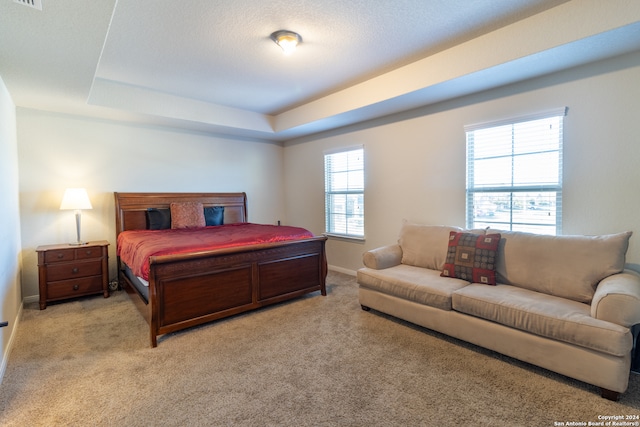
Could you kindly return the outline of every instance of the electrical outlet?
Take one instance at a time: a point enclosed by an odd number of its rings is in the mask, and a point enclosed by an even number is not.
[[[112,291],[116,291],[119,289],[119,285],[118,280],[115,279],[110,282],[109,283],[109,290]]]

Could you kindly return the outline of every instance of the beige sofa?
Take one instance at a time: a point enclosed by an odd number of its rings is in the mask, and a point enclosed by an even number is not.
[[[640,323],[640,274],[624,269],[626,253],[631,232],[601,236],[552,236],[493,230],[466,231],[455,227],[423,225],[404,223],[397,243],[366,252],[363,257],[364,267],[357,271],[360,304],[364,310],[374,309],[422,326],[599,387],[603,397],[614,400],[627,389],[634,346],[633,326]],[[499,234],[498,247],[486,256],[477,251],[475,266],[495,274],[496,286],[475,282],[485,282],[485,276],[447,277],[442,275],[443,268],[464,259],[465,251],[454,243],[451,236],[470,236],[456,233],[472,233],[480,236],[479,242],[486,240],[483,236]],[[470,269],[462,269],[448,276],[464,276]]]

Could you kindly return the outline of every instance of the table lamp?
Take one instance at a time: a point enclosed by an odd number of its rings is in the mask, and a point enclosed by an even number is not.
[[[77,241],[69,244],[73,245],[83,245],[88,243],[81,240],[81,210],[86,209],[93,209],[87,193],[84,188],[69,188],[65,190],[65,192],[60,207],[61,210],[75,210],[77,238]]]

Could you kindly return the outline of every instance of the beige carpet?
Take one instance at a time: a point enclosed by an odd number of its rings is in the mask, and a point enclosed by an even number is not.
[[[596,388],[405,323],[374,312],[362,312],[357,300],[357,287],[353,277],[333,272],[329,273],[327,297],[318,294],[163,337],[155,349],[149,348],[147,325],[125,293],[117,292],[107,299],[96,297],[53,305],[40,312],[36,304],[25,307],[18,334],[0,390],[0,426],[433,426],[553,426],[557,423],[598,421],[598,415],[640,415],[640,375],[632,374],[629,389],[617,403],[601,399]]]

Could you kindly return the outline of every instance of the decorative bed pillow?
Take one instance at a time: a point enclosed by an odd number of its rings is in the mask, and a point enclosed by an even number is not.
[[[175,229],[184,228],[190,228],[205,227],[206,223],[204,213],[204,209],[202,203],[198,202],[187,202],[183,203],[171,203],[170,207],[171,213],[171,228]]]
[[[171,228],[171,218],[170,209],[166,208],[164,209],[152,208],[148,208],[146,212],[147,224],[147,229],[152,230],[168,229]]]
[[[445,263],[442,271],[441,276],[457,278],[477,283],[492,285],[496,285],[496,275],[495,271],[497,254],[501,234],[491,234],[481,235],[465,232],[456,232],[452,231],[450,234],[447,254]]]
[[[211,207],[204,207],[204,213],[206,226],[212,226],[223,225],[224,210],[224,206],[215,206]]]

